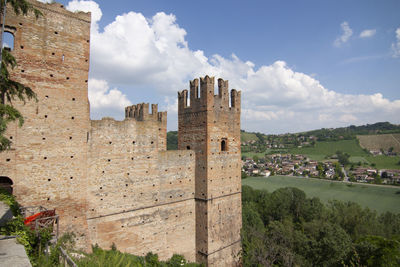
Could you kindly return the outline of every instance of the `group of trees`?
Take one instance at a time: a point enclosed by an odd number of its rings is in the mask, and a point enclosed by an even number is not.
[[[380,215],[366,208],[361,208],[357,203],[334,201],[326,205],[322,204],[318,198],[307,198],[304,192],[296,188],[285,188],[279,189],[272,193],[265,191],[255,190],[247,186],[243,186],[242,194],[243,206],[243,223],[242,236],[243,252],[242,257],[244,266],[400,266],[400,215],[388,212]]]

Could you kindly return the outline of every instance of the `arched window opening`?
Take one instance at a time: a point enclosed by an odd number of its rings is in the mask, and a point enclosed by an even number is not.
[[[0,188],[10,193],[11,195],[13,191],[12,184],[13,186],[13,181],[8,177],[4,176],[0,176]]]
[[[222,138],[221,145],[221,151],[227,151],[227,141],[225,137],[223,140]]]
[[[186,150],[190,150],[190,146],[185,147],[188,149]]]
[[[9,51],[13,51],[14,49],[14,35],[13,33],[8,31],[4,31],[3,36],[3,48],[9,50]]]

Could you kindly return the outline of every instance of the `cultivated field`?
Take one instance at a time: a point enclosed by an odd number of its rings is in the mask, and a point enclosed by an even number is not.
[[[379,151],[381,149],[388,150],[392,147],[395,152],[400,152],[400,134],[383,134],[381,135],[358,135],[357,137],[360,143],[361,147],[366,148],[369,150],[375,150]]]
[[[400,188],[358,184],[349,184],[341,182],[335,182],[324,180],[300,178],[285,176],[273,176],[268,178],[262,177],[250,177],[242,180],[242,185],[248,185],[256,189],[265,189],[272,192],[279,188],[286,187],[297,187],[306,193],[307,197],[318,197],[322,202],[326,203],[330,200],[336,199],[343,201],[352,201],[357,203],[364,207],[367,207],[380,213],[388,211],[399,213],[400,211]]]

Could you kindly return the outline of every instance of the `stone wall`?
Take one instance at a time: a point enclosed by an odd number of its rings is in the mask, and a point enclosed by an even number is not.
[[[7,8],[6,30],[12,32],[15,38],[12,53],[19,64],[12,73],[12,78],[30,87],[36,92],[38,101],[30,101],[25,104],[15,101],[14,105],[21,111],[25,118],[25,125],[21,128],[10,124],[7,134],[13,143],[11,150],[0,154],[1,170],[2,176],[7,176],[14,181],[14,193],[21,204],[26,206],[39,205],[56,209],[61,218],[60,223],[61,231],[74,231],[77,235],[78,244],[86,248],[91,243],[87,232],[86,214],[87,136],[89,129],[89,109],[87,89],[89,62],[90,14],[84,13],[72,13],[66,10],[59,4],[43,4],[35,1],[31,1],[34,6],[40,9],[44,15],[36,19],[33,13],[16,16],[11,8]]]
[[[219,93],[214,96],[214,78],[202,78],[199,91],[197,79],[191,82],[189,107],[187,101],[188,91],[179,92],[179,151],[166,151],[166,112],[158,112],[157,106],[144,103],[127,107],[123,122],[108,118],[90,121],[88,87],[90,32],[90,13],[74,13],[67,11],[59,3],[45,4],[29,0],[32,4],[42,12],[43,16],[36,19],[33,14],[16,16],[11,9],[7,10],[6,30],[12,32],[15,37],[13,53],[19,65],[12,73],[12,78],[30,87],[36,92],[38,101],[12,102],[25,118],[24,126],[9,125],[6,135],[12,142],[12,149],[0,153],[0,176],[9,177],[13,182],[13,192],[23,206],[41,205],[49,209],[55,208],[60,217],[60,232],[74,231],[77,235],[78,247],[86,249],[96,243],[105,248],[109,248],[113,242],[120,250],[139,255],[152,251],[164,259],[171,257],[174,253],[182,254],[190,261],[198,260],[213,266],[237,265],[240,250],[241,204],[240,155],[240,92],[231,91],[230,105],[227,81],[219,80]]]
[[[118,249],[138,255],[145,254],[150,251],[158,254],[163,259],[169,258],[175,253],[183,254],[188,260],[195,261],[195,244],[194,179],[195,157],[193,151],[165,151],[166,138],[159,138],[166,133],[166,117],[156,115],[155,106],[153,106],[153,115],[149,114],[147,109],[140,117],[131,115],[127,111],[127,118],[123,121],[117,121],[107,118],[97,121],[93,121],[89,138],[88,219],[92,242],[104,247],[110,247],[114,242]],[[133,110],[130,106],[126,110]]]
[[[218,80],[218,93],[214,95],[214,79],[207,76],[200,79],[200,89],[198,78],[190,82],[190,105],[188,105],[188,91],[184,90],[178,94],[178,125],[178,149],[193,149],[196,154],[196,169],[195,173],[196,185],[195,193],[196,201],[196,241],[197,261],[206,263],[211,266],[230,266],[239,264],[241,217],[241,177],[240,172],[241,168],[240,149],[240,93],[232,89],[230,100],[228,92],[228,82],[221,79]],[[221,259],[215,255],[225,255]]]

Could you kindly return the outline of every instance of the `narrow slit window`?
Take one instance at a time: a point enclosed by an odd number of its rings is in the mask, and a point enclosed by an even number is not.
[[[223,138],[225,139],[222,139],[221,144],[221,151],[227,151],[227,139]]]

